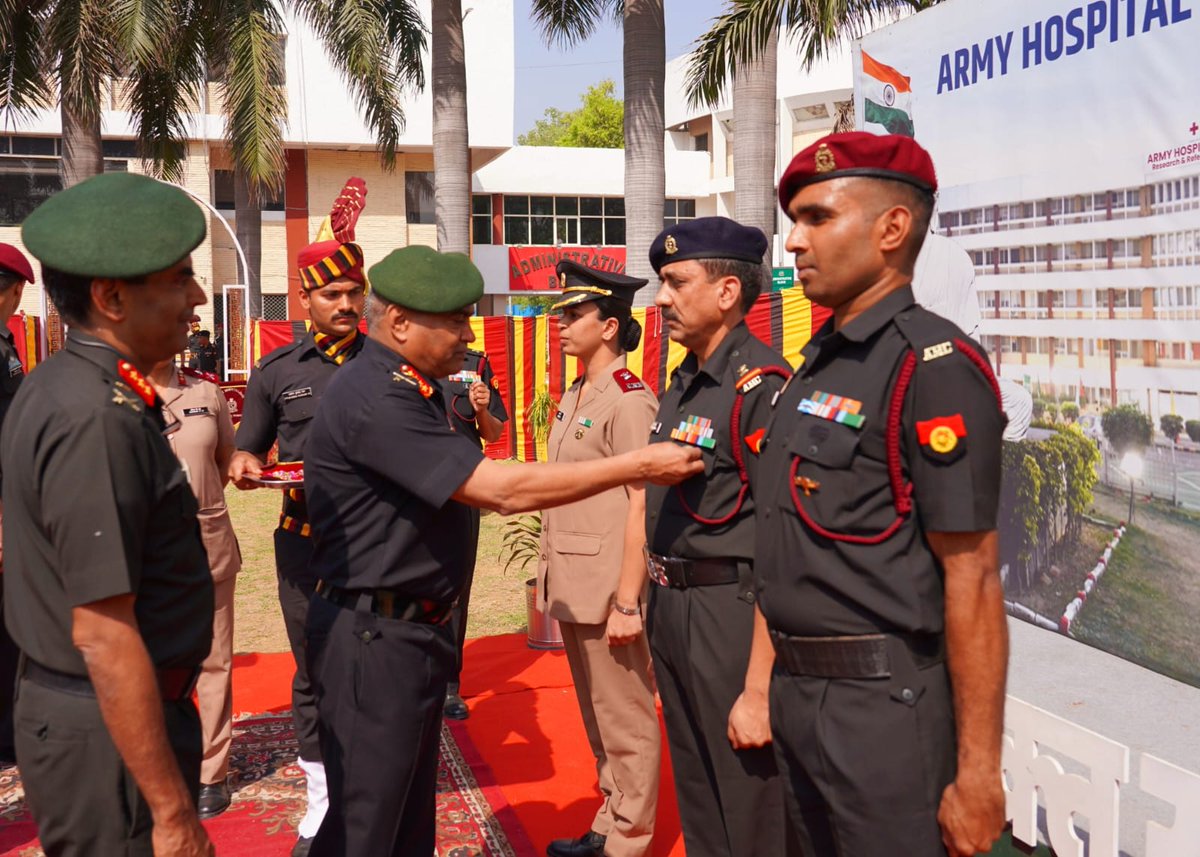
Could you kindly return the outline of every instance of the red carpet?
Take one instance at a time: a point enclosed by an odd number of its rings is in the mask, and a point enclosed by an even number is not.
[[[446,857],[532,857],[544,854],[549,840],[586,832],[600,802],[593,763],[564,655],[527,649],[524,634],[468,640],[462,684],[472,715],[465,723],[447,723],[439,777],[439,855]],[[222,857],[270,857],[289,853],[303,801],[289,717],[283,716],[290,706],[291,655],[285,653],[236,656],[234,682],[236,778],[234,807],[206,825]],[[35,831],[16,789],[14,768],[0,773],[0,857],[33,857],[42,853],[36,848]],[[663,773],[653,855],[657,857],[684,857],[672,779],[664,741]]]

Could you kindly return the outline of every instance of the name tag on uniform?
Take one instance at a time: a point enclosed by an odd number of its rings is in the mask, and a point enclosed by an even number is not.
[[[207,407],[194,407],[192,408],[185,408],[182,414],[186,417],[208,415],[211,413]]]
[[[560,410],[556,412],[555,419],[558,421],[564,421],[564,412]]]
[[[8,363],[9,377],[15,377],[23,374],[23,367],[19,359],[15,356],[10,358]]]
[[[285,403],[299,399],[313,396],[313,392],[312,387],[305,387],[292,390],[286,391],[281,395],[280,400]]]

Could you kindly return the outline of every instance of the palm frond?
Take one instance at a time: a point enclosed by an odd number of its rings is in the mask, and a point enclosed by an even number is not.
[[[531,18],[540,31],[547,46],[569,47],[585,40],[593,34],[607,16],[619,23],[623,18],[624,0],[533,0],[531,7]]]
[[[823,59],[843,40],[858,38],[876,27],[892,20],[902,12],[912,10],[919,11],[935,4],[941,0],[786,0],[782,23],[789,35],[797,41],[803,65],[806,70]]]
[[[10,117],[20,122],[37,108],[53,103],[53,91],[48,74],[50,61],[46,51],[43,31],[48,15],[48,0],[0,0],[0,115],[7,121]]]
[[[110,0],[111,12],[120,47],[124,55],[133,63],[145,63],[153,60],[162,43],[161,34],[175,28],[178,18],[188,16],[190,3],[182,2],[173,3],[168,0]]]
[[[756,58],[766,44],[772,32],[780,26],[785,0],[733,0],[728,11],[714,19],[708,31],[699,38],[688,63],[685,85],[689,106],[695,108],[704,105],[715,106],[728,80],[732,78],[736,66],[740,63]]]
[[[119,75],[122,66],[119,48],[119,39],[111,7],[107,0],[60,0],[54,3],[44,31],[48,51],[55,59],[61,99],[79,116],[96,116],[100,111],[100,89],[102,81]]]
[[[294,5],[322,41],[329,55],[342,74],[356,103],[376,137],[382,163],[388,170],[394,166],[396,150],[404,127],[403,90],[408,87],[420,89],[426,84],[422,59],[427,32],[416,3],[406,0],[293,0]]]
[[[284,167],[282,126],[286,113],[286,92],[278,83],[282,78],[282,57],[276,46],[284,27],[272,0],[235,0],[228,4],[228,17],[224,23],[228,49],[221,58],[225,73],[221,82],[227,120],[227,133],[235,162],[244,172],[253,188],[278,189],[281,185]]]

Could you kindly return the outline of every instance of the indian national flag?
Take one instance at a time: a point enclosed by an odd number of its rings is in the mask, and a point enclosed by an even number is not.
[[[863,51],[862,55],[863,73],[862,82],[864,105],[864,118],[865,130],[881,133],[896,134],[911,137],[915,136],[912,114],[912,92],[909,78],[893,68],[877,61]]]

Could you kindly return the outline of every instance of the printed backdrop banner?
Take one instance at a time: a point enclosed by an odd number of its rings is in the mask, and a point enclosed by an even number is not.
[[[626,251],[625,246],[613,247],[546,247],[514,246],[509,248],[510,291],[543,291],[559,289],[560,285],[556,278],[555,267],[561,259],[568,259],[597,270],[621,273],[625,273]]]
[[[471,322],[475,340],[471,347],[486,352],[510,417],[501,438],[485,448],[491,458],[515,458],[522,461],[545,459],[545,449],[536,432],[538,406],[546,407],[547,395],[555,404],[581,371],[578,359],[562,354],[557,324],[552,316],[532,317],[474,317]],[[765,342],[780,350],[793,365],[814,331],[828,318],[829,311],[811,304],[798,288],[761,295],[746,320],[752,332]],[[644,330],[641,345],[626,358],[630,370],[639,375],[656,395],[665,390],[671,374],[685,356],[685,348],[667,338],[657,307],[643,308],[632,311]],[[279,321],[256,321],[252,331],[253,359],[255,363],[264,355],[307,334],[305,322]]]
[[[1200,687],[1199,633],[1194,618],[1200,610],[1194,558],[1200,554],[1200,85],[1195,58],[1200,39],[1199,0],[949,0],[865,37],[854,49],[857,126],[869,131],[910,133],[931,152],[941,184],[934,229],[956,241],[972,261],[983,317],[979,335],[1001,377],[1024,386],[1033,397],[1035,426],[1024,441],[1006,450],[1001,529],[1001,568],[1010,612]]]

